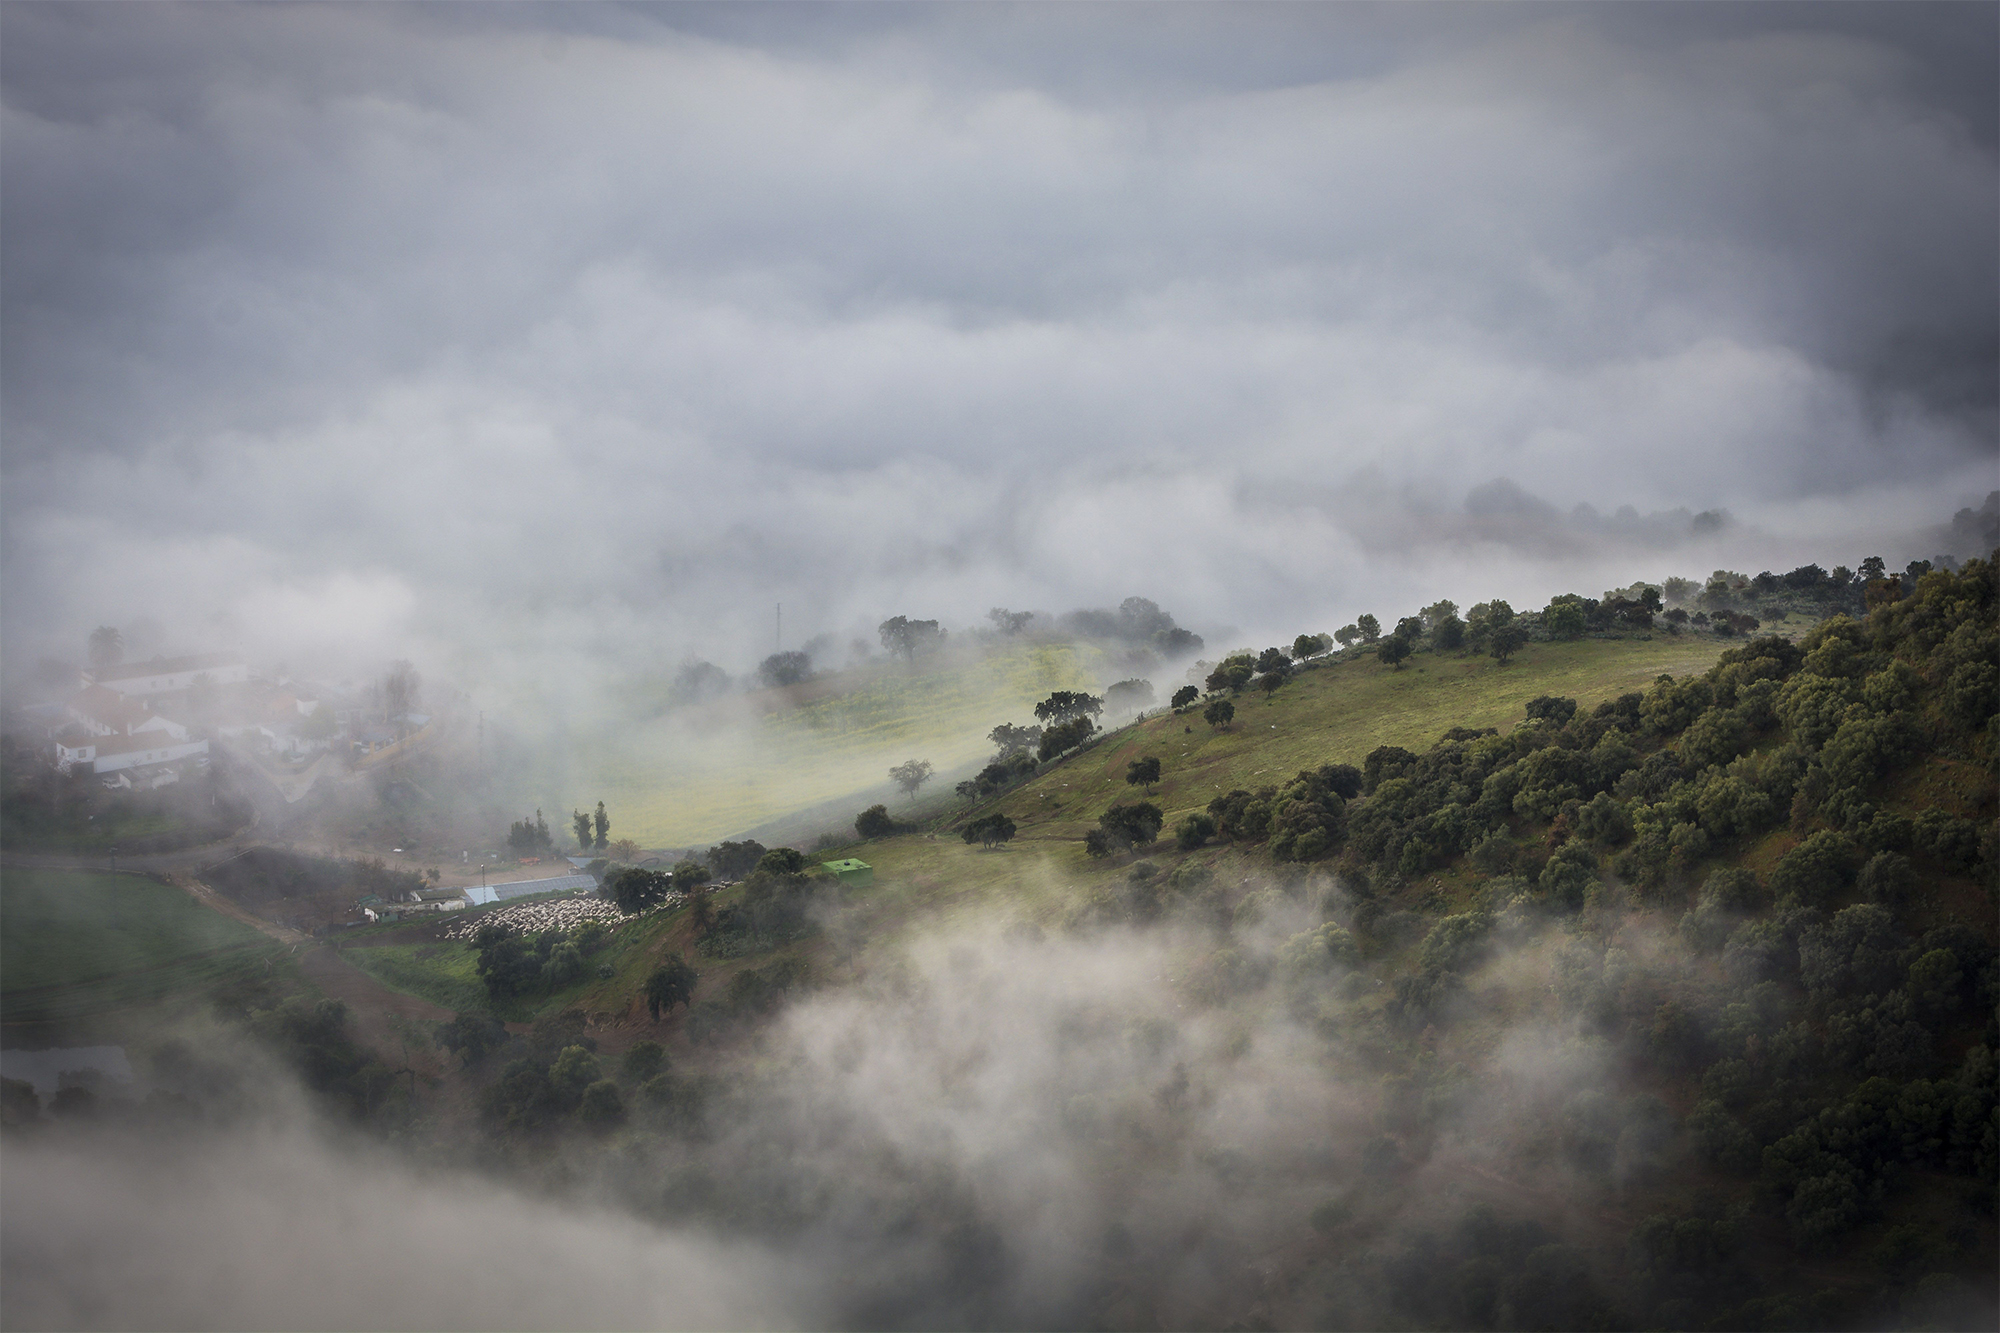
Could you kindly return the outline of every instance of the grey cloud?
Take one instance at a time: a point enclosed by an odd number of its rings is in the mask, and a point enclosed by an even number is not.
[[[1859,558],[1817,546],[1872,526],[1901,542],[1989,490],[1994,455],[1995,163],[1990,128],[1970,115],[1993,64],[1969,60],[1957,10],[1582,8],[1123,9],[27,7],[6,11],[3,285],[8,640],[36,652],[140,608],[257,637],[257,599],[231,586],[243,568],[295,601],[335,585],[384,591],[356,644],[469,660],[548,660],[523,620],[597,657],[670,658],[697,641],[750,642],[768,601],[821,607],[828,630],[892,613],[911,597],[960,620],[997,601],[1060,606],[1151,594],[1192,623],[1349,613],[1341,585],[1458,596],[1441,554],[1385,565],[1387,522],[1356,475],[1450,510],[1471,487],[1509,475],[1559,509],[1728,510],[1802,559]],[[1527,590],[1598,576],[1588,541],[1510,540]],[[69,557],[81,545],[116,563],[118,578]]]

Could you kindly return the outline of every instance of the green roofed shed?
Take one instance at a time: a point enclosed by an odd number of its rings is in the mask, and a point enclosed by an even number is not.
[[[822,868],[833,874],[845,884],[863,886],[872,884],[873,876],[873,869],[868,863],[851,858],[822,862]]]

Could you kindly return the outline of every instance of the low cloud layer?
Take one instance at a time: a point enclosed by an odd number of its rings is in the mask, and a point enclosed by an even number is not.
[[[1192,626],[1305,627],[1452,598],[1533,597],[1709,567],[1932,556],[1921,533],[1990,490],[1995,460],[1996,190],[1992,11],[1970,7],[1526,8],[1018,9],[555,9],[11,5],[4,18],[5,625],[11,659],[74,654],[89,626],[152,617],[184,648],[227,640],[276,657],[416,655],[430,671],[477,686],[670,662],[693,648],[747,667],[781,601],[799,640],[904,613],[969,624],[995,603],[1060,607],[1151,595]],[[1730,511],[1733,527],[1699,532],[1482,517],[1477,490],[1503,478],[1559,515]]]
[[[1480,1198],[1557,1225],[1631,1171],[1627,1163],[1575,1180],[1548,1144],[1580,1115],[1623,1155],[1659,1153],[1658,1142],[1626,1150],[1629,1095],[1617,1087],[1615,1053],[1534,1011],[1547,959],[1509,954],[1471,978],[1480,1006],[1522,1015],[1510,1029],[1436,1047],[1421,1080],[1384,1083],[1370,1053],[1387,1036],[1379,1020],[1315,1021],[1316,1005],[1341,993],[1343,971],[1288,972],[1285,940],[1347,905],[1322,883],[1262,895],[1225,949],[1201,929],[1110,930],[1038,939],[985,920],[922,936],[898,957],[875,956],[862,984],[812,995],[784,1012],[711,1103],[708,1137],[643,1136],[609,1153],[554,1141],[532,1145],[510,1181],[445,1164],[478,1157],[444,1140],[405,1159],[315,1124],[267,1070],[248,1081],[272,1092],[265,1107],[163,1144],[65,1126],[9,1148],[0,1307],[11,1327],[943,1327],[1220,1326],[1245,1318],[1337,1317],[1365,1327],[1387,1307],[1360,1276],[1316,1296],[1291,1289],[1305,1260],[1323,1264],[1329,1246],[1307,1219],[1330,1202],[1353,1224],[1338,1247],[1351,1258],[1391,1252],[1417,1228],[1449,1225]]]

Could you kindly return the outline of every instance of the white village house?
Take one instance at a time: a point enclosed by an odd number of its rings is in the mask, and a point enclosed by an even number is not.
[[[72,721],[54,733],[57,765],[66,773],[79,763],[89,764],[93,773],[111,774],[208,754],[208,741],[192,738],[186,725],[152,710],[145,703],[100,685],[91,685],[71,698],[64,709]],[[162,785],[176,779],[164,773],[151,774],[146,785]],[[133,785],[128,777],[120,785]]]

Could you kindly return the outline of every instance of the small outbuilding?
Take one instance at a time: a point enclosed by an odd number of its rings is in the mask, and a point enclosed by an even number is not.
[[[851,858],[820,863],[822,868],[832,874],[845,884],[853,886],[866,886],[873,883],[873,869],[868,863]]]

